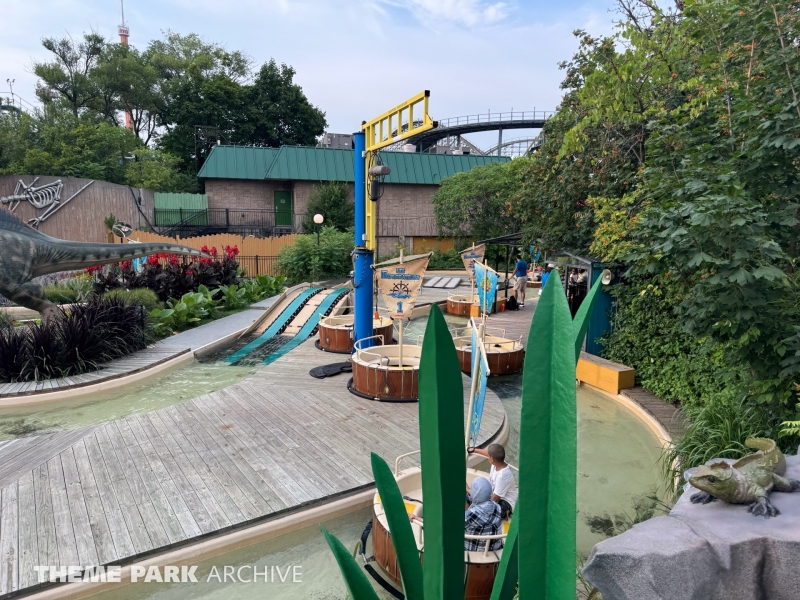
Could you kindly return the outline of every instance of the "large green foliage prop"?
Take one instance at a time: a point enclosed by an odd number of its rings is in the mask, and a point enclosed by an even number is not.
[[[554,304],[566,304],[562,285],[550,286],[550,292],[544,293],[538,303],[529,335],[527,347],[532,348],[546,338],[558,339],[560,344],[571,335],[574,351],[574,360],[570,374],[570,382],[574,384],[574,367],[577,362],[597,297],[602,285],[599,279],[584,300],[569,330],[565,332],[562,320],[558,331],[551,317],[542,328],[545,310],[549,315]],[[518,541],[519,518],[512,520],[493,590],[491,600],[510,600],[515,596],[519,570]],[[536,375],[528,375],[539,366],[534,366],[534,359],[527,359],[523,373],[521,429],[529,428],[540,419],[540,414],[533,410],[525,411],[526,406],[531,407],[534,397],[543,398],[536,386]],[[550,435],[573,432],[572,449],[562,456],[555,455],[556,460],[550,462],[551,471],[556,472],[560,469],[573,473],[571,480],[573,484],[572,506],[575,506],[575,475],[577,464],[577,417],[573,385],[572,420],[564,432],[550,431]],[[520,479],[527,477],[528,465],[522,458],[529,441],[534,444],[533,448],[552,447],[546,440],[535,441],[530,437],[520,437]],[[572,545],[573,561],[575,549],[575,517],[571,517],[573,535],[563,543]],[[531,598],[560,598],[557,592],[553,591],[551,596],[539,590]],[[563,560],[567,548],[559,547],[552,552]],[[564,446],[569,440],[561,435],[559,446]],[[519,515],[522,504],[518,502],[515,514]],[[557,269],[553,281],[561,281]],[[542,411],[546,403],[540,402],[537,406]],[[570,519],[569,515],[562,514],[563,519]],[[551,397],[549,405],[554,405]],[[558,459],[564,459],[560,465]],[[574,575],[574,563],[571,568]],[[522,555],[527,561],[527,554]],[[534,502],[533,510],[537,510]]]
[[[525,567],[519,570],[519,590],[521,599],[564,600],[575,595],[576,517],[577,419],[575,377],[575,352],[573,324],[562,285],[546,285],[535,312],[530,332],[523,375],[523,397],[520,428],[519,495],[517,506],[519,561]],[[555,271],[550,277],[560,281]]]
[[[401,493],[391,470],[382,458],[373,452],[371,458],[372,468],[391,534],[395,549],[404,589],[404,595],[407,600],[423,600],[424,596],[423,587],[423,574],[419,554]]]
[[[574,379],[577,359],[597,294],[603,284],[596,282],[573,323],[561,284],[548,286],[539,300],[531,327],[523,378],[519,484],[520,494],[492,594],[492,600],[511,600],[518,586],[521,600],[563,600],[575,596],[577,427],[577,413]],[[388,466],[379,456],[372,454],[373,471],[394,543],[407,598],[411,600],[449,600],[463,597],[463,486],[466,467],[460,419],[452,418],[463,413],[463,401],[457,357],[447,326],[438,307],[434,306],[429,317],[420,369],[420,438],[425,506],[425,559],[421,578],[418,552],[399,489]],[[373,590],[358,591],[363,574],[350,554],[340,552],[338,540],[325,534],[336,556],[351,594],[356,600],[373,598]],[[552,280],[561,282],[557,270]]]
[[[464,493],[466,462],[464,449],[463,390],[458,359],[450,332],[438,306],[434,305],[431,310],[425,335],[420,363],[419,388],[420,399],[419,404],[420,440],[425,527],[425,557],[423,573],[426,600],[444,600],[463,596],[464,577]]]

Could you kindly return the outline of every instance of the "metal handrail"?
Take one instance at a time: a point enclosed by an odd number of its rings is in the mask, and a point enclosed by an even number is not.
[[[487,123],[502,121],[515,121],[534,120],[538,118],[545,119],[552,117],[555,111],[537,111],[517,111],[493,113],[490,111],[486,113],[446,118],[438,120],[438,128],[451,127],[451,126]]]
[[[354,347],[360,358],[360,354],[367,354],[378,358],[379,366],[383,366],[381,360],[383,356],[378,354],[359,347],[359,345],[368,340],[380,338],[381,345],[385,345],[383,334],[379,334],[359,339],[355,342]]]
[[[413,455],[418,454],[422,451],[421,450],[418,450],[403,454],[397,457],[395,463],[395,470],[394,474],[396,477],[399,473],[399,465],[402,459]]]

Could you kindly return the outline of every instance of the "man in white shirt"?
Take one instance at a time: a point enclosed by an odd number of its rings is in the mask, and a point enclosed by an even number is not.
[[[475,453],[487,457],[491,465],[490,474],[490,482],[492,486],[492,500],[500,505],[503,519],[510,518],[518,496],[518,490],[513,472],[505,461],[505,448],[499,444],[492,444],[486,449],[468,448],[468,453]]]

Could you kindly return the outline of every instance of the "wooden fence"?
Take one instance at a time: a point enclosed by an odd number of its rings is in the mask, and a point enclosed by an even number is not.
[[[226,245],[233,246],[238,246],[240,255],[251,256],[273,257],[278,255],[281,248],[295,243],[296,234],[275,237],[263,238],[244,237],[233,234],[219,234],[187,238],[186,239],[166,237],[158,234],[139,231],[133,231],[130,236],[131,240],[142,242],[157,242],[176,243],[200,250],[203,246],[216,247],[220,253]]]

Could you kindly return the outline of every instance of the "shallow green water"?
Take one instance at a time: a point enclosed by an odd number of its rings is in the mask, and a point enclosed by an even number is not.
[[[154,410],[193,398],[237,383],[243,378],[255,372],[256,367],[241,367],[224,364],[195,362],[191,365],[124,389],[119,389],[99,394],[89,394],[85,398],[71,399],[60,403],[24,408],[0,408],[0,440],[61,430],[79,428],[135,414]]]

